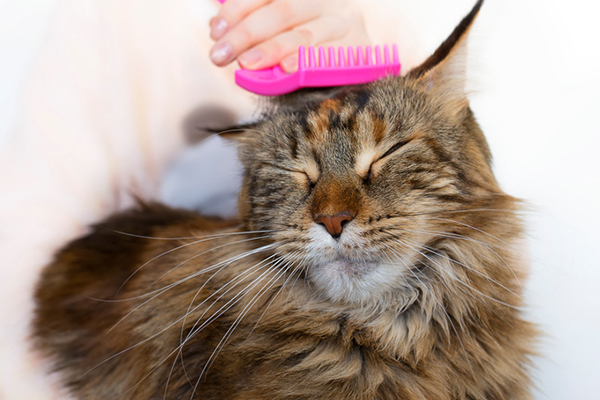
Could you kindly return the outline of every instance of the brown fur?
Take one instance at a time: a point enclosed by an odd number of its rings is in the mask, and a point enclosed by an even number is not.
[[[530,399],[528,370],[535,329],[521,317],[521,286],[524,276],[516,249],[522,235],[518,202],[500,190],[491,171],[489,149],[468,105],[463,89],[464,38],[480,6],[481,1],[433,56],[406,78],[390,78],[370,85],[299,94],[285,98],[256,125],[237,136],[245,172],[240,202],[240,221],[221,221],[157,205],[145,206],[114,216],[93,228],[93,233],[68,245],[44,272],[37,291],[36,344],[54,363],[66,387],[80,399],[407,399],[471,400]],[[340,237],[334,237],[329,223],[339,225]]]

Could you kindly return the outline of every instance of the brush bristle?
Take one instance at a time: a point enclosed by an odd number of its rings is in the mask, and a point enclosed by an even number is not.
[[[351,45],[345,49],[339,46],[337,53],[337,60],[335,48],[329,46],[327,50],[323,46],[318,47],[318,59],[314,46],[308,46],[308,64],[306,58],[306,49],[300,46],[299,53],[299,69],[312,68],[321,68],[350,67],[363,66],[367,67],[372,66],[392,65],[399,64],[399,57],[397,47],[394,43],[390,52],[390,48],[387,44],[383,46],[383,51],[378,45],[373,48],[370,45],[363,49],[361,46],[357,46],[356,51]]]

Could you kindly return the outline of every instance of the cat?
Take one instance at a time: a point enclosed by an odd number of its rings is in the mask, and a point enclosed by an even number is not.
[[[44,271],[37,287],[34,339],[38,350],[51,360],[65,387],[77,399],[473,399],[531,399],[529,373],[537,329],[522,317],[521,286],[526,274],[517,248],[523,237],[518,200],[501,192],[491,170],[491,154],[464,92],[466,38],[482,4],[480,0],[431,57],[403,77],[391,77],[365,85],[317,90],[306,90],[277,98],[258,122],[221,133],[237,143],[244,168],[238,219],[220,219],[149,203],[112,216],[93,227],[89,234],[67,245]]]

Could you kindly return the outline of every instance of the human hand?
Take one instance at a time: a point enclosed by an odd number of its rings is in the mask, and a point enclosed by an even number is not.
[[[211,60],[218,66],[224,66],[237,59],[241,67],[252,70],[266,68],[279,64],[283,70],[289,73],[296,71],[298,64],[298,47],[303,46],[365,46],[370,44],[360,8],[351,0],[226,0],[218,14],[210,20],[211,38],[216,41],[210,53]]]

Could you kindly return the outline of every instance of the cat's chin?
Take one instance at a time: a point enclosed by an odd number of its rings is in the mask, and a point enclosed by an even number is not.
[[[343,258],[340,258],[327,264],[325,267],[332,275],[340,275],[342,274],[351,277],[355,277],[359,278],[367,274],[373,270],[377,267],[378,263],[371,261],[363,262],[365,261],[355,261]]]
[[[397,268],[393,268],[389,265],[374,261],[361,261],[340,257],[333,260],[313,265],[309,270],[308,275],[311,283],[319,295],[324,295],[332,301],[365,305],[370,303],[377,304],[384,294],[392,290],[397,279]]]

